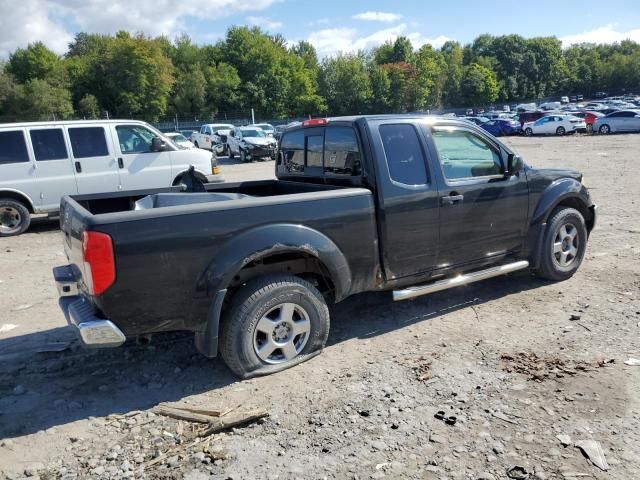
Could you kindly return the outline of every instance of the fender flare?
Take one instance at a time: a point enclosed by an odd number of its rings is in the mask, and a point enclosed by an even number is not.
[[[172,186],[176,186],[177,185],[176,181],[184,174],[189,170],[185,169],[176,174],[173,181]],[[194,170],[195,174],[198,174],[205,178],[204,179],[205,183],[207,183],[207,174],[196,168]]]
[[[585,187],[578,181],[572,178],[562,178],[553,182],[543,191],[530,221],[530,225],[537,225],[545,222],[555,207],[563,201],[569,198],[574,198],[583,204],[587,211],[591,205],[589,194]]]
[[[254,228],[230,239],[216,254],[216,258],[205,269],[198,282],[197,290],[206,292],[209,304],[206,320],[195,333],[195,345],[199,352],[210,358],[217,356],[219,324],[227,288],[240,270],[251,262],[275,254],[292,252],[306,254],[317,258],[326,269],[334,285],[336,302],[345,297],[351,289],[351,272],[347,260],[335,243],[329,238],[316,230],[305,226],[281,223]]]

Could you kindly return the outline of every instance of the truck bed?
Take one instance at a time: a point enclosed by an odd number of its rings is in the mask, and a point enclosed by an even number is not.
[[[377,235],[373,194],[367,189],[275,180],[206,185],[207,193],[179,193],[179,188],[109,194],[64,197],[61,204],[61,228],[65,237],[65,249],[71,264],[82,265],[82,232],[86,230],[100,231],[111,236],[115,255],[117,277],[114,285],[93,300],[100,314],[120,325],[127,336],[158,330],[197,330],[206,318],[213,294],[211,287],[219,279],[211,278],[211,271],[234,271],[234,261],[263,241],[267,245],[282,241],[281,231],[287,231],[292,245],[303,245],[305,230],[310,229],[320,233],[339,248],[349,262],[347,278],[373,280],[378,261]],[[362,280],[348,286],[348,294],[372,288]],[[163,197],[179,200],[177,204],[167,205],[156,200]],[[158,295],[173,299],[158,308]],[[145,202],[147,208],[135,208]],[[212,201],[211,195],[219,197]]]

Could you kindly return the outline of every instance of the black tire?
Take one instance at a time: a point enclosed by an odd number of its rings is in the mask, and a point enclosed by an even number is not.
[[[584,218],[578,210],[567,207],[558,207],[552,213],[547,223],[547,227],[539,251],[540,256],[539,266],[535,273],[542,278],[555,281],[565,280],[573,276],[580,266],[585,254],[588,234]],[[573,240],[564,240],[561,230],[564,226],[566,231],[568,226],[571,226],[571,232],[575,229],[577,243]],[[571,261],[563,265],[562,256],[573,248],[577,251],[572,255],[568,253],[566,259]],[[558,242],[559,238],[563,241]]]
[[[527,127],[524,132],[525,136],[529,137],[532,136],[533,136],[533,130],[529,127]]]
[[[564,136],[566,132],[565,128],[563,127],[558,127],[556,130],[556,135],[560,136]]]
[[[194,144],[196,148],[200,148],[198,142],[196,142],[198,141],[194,142]]]
[[[19,235],[25,232],[29,227],[31,220],[30,213],[27,207],[21,202],[17,200],[9,198],[0,198],[0,237],[6,237]]]
[[[234,154],[230,147],[228,147],[228,155],[229,159],[234,159]]]
[[[227,365],[235,375],[243,379],[277,372],[291,367],[309,359],[321,352],[328,338],[330,322],[328,307],[321,293],[310,283],[298,277],[285,275],[270,275],[250,281],[235,294],[223,317],[220,327],[219,348],[222,357]],[[305,341],[299,344],[300,351],[289,359],[285,359],[285,349],[275,348],[273,355],[265,360],[258,355],[260,335],[264,335],[258,328],[259,322],[285,304],[295,304],[306,316],[294,313],[292,317],[299,315],[298,323],[306,318],[309,328],[307,333],[296,335],[288,333],[291,343]],[[269,342],[269,336],[265,335],[265,341]],[[273,329],[273,336],[279,325]],[[277,314],[274,323],[279,321]],[[272,347],[280,343],[271,343]]]
[[[600,126],[598,132],[601,134],[606,135],[611,133],[611,130],[609,125],[608,124],[604,124]]]
[[[246,163],[247,161],[246,151],[244,149],[240,149],[240,154],[239,152],[240,160],[242,163]]]

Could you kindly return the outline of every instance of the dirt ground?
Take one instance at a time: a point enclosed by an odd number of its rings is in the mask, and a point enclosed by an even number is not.
[[[150,345],[133,344],[114,350],[87,351],[78,347],[59,310],[50,268],[65,261],[57,226],[49,222],[39,222],[24,236],[0,240],[0,473],[0,478],[153,478],[314,479],[329,478],[510,479],[640,479],[640,367],[623,364],[631,357],[640,359],[640,174],[640,135],[507,139],[534,166],[567,166],[581,170],[599,208],[599,223],[592,236],[582,269],[569,282],[546,283],[523,272],[396,304],[385,294],[361,294],[331,308],[332,328],[327,348],[320,356],[293,369],[264,378],[237,382],[221,361],[204,359],[195,352],[188,334],[156,336]],[[154,414],[149,409],[162,402],[193,408],[242,411],[264,407],[271,415],[262,421],[200,439],[198,425]],[[242,165],[222,160],[228,180],[273,176],[273,162]],[[609,467],[606,472],[591,463],[576,445],[589,440],[597,441]],[[440,411],[457,418],[454,426],[434,417]]]

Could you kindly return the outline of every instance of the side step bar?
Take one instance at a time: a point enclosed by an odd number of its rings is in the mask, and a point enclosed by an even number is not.
[[[523,260],[466,274],[462,274],[455,277],[437,281],[430,284],[419,286],[409,287],[405,289],[393,291],[393,300],[397,301],[409,299],[428,294],[467,284],[513,272],[519,270],[525,269],[529,267],[529,261]]]

